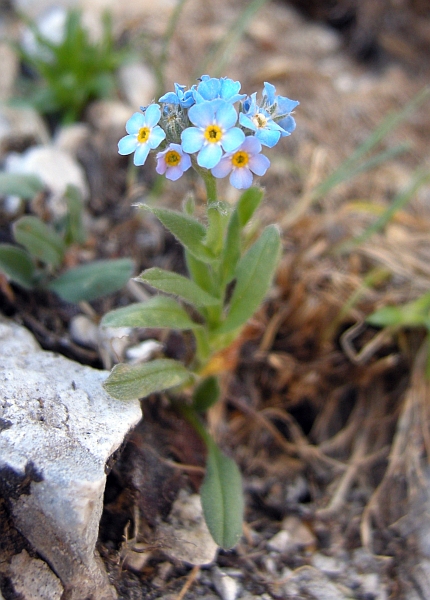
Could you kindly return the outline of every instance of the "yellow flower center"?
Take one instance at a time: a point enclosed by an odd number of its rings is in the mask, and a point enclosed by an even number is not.
[[[249,161],[249,157],[248,153],[242,150],[238,150],[232,157],[232,163],[234,167],[236,167],[241,168],[246,166]]]
[[[266,127],[268,121],[264,114],[260,113],[258,113],[251,119],[258,128],[262,128]]]
[[[174,150],[170,150],[166,153],[165,157],[165,161],[168,167],[172,167],[176,166],[180,163],[181,157],[179,153]]]
[[[222,131],[220,127],[218,125],[212,124],[207,127],[204,133],[204,135],[206,139],[209,143],[216,143],[220,141],[222,136]]]
[[[147,142],[151,132],[150,128],[146,127],[141,127],[143,128],[140,128],[137,135],[137,139],[139,143],[145,143]]]

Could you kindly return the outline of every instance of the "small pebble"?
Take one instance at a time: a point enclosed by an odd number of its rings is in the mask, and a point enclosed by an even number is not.
[[[224,600],[236,600],[240,592],[240,584],[236,580],[229,576],[218,568],[216,566],[212,572],[213,576],[213,580],[216,590],[221,598]]]

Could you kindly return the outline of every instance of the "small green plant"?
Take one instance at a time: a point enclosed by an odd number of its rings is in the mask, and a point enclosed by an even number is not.
[[[30,83],[25,98],[44,115],[59,115],[64,123],[70,123],[79,119],[83,110],[90,100],[108,97],[116,88],[114,73],[125,58],[126,53],[115,49],[111,21],[107,12],[103,18],[103,32],[100,40],[96,42],[91,41],[88,31],[82,24],[80,11],[72,10],[67,15],[62,38],[59,43],[52,42],[40,33],[34,23],[30,25],[37,43],[38,50],[34,52],[28,51],[21,45],[18,49],[22,62],[35,73],[36,80]]]
[[[73,245],[82,245],[86,240],[86,233],[82,224],[82,204],[78,190],[73,186],[69,186],[65,195],[68,210],[65,216],[55,227],[48,225],[37,217],[29,215],[19,218],[13,225],[13,233],[15,240],[19,245],[9,244],[0,244],[0,269],[10,280],[26,289],[44,288],[54,291],[63,299],[69,302],[91,301],[120,289],[124,286],[133,273],[134,265],[133,261],[127,258],[114,260],[98,260],[66,271],[58,275],[63,265],[67,250]],[[25,198],[30,198],[43,189],[43,185],[36,176],[14,175],[2,173],[0,177],[0,195],[13,194]]]
[[[120,155],[134,154],[134,165],[144,165],[150,151],[158,148],[156,172],[175,182],[191,167],[203,178],[207,194],[203,220],[197,217],[193,201],[186,201],[182,212],[146,205],[141,207],[156,216],[184,247],[189,277],[155,267],[144,271],[137,279],[159,292],[146,301],[112,311],[103,318],[102,325],[112,327],[157,327],[192,332],[195,340],[195,354],[188,364],[168,358],[160,358],[139,365],[120,364],[115,366],[105,384],[105,388],[114,397],[122,400],[145,397],[153,393],[167,390],[171,400],[186,417],[206,443],[208,455],[206,473],[201,490],[203,511],[211,534],[221,547],[229,548],[235,545],[242,533],[243,503],[241,477],[236,463],[221,451],[204,427],[201,415],[219,399],[220,391],[218,377],[229,368],[229,350],[234,346],[245,324],[261,304],[270,288],[281,250],[280,234],[276,225],[267,226],[258,238],[250,240],[246,228],[263,199],[263,190],[252,186],[254,175],[264,175],[270,165],[269,159],[261,153],[263,146],[270,148],[295,130],[295,122],[291,113],[299,103],[276,94],[274,86],[266,82],[260,102],[256,95],[240,94],[240,83],[226,78],[213,78],[205,75],[190,90],[175,83],[175,92],[167,93],[159,99],[160,104],[152,104],[130,118],[126,125],[127,135],[118,142]],[[235,206],[218,199],[217,180],[228,176],[231,186],[244,191]]]
[[[379,327],[388,328],[394,333],[400,329],[405,328],[423,328],[427,333],[427,343],[428,351],[426,369],[426,376],[430,379],[430,292],[427,292],[415,300],[400,306],[384,306],[374,312],[367,318],[367,322],[372,325]]]

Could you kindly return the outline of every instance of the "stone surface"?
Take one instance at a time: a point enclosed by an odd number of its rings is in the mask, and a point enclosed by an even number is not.
[[[0,104],[0,158],[3,159],[11,148],[18,147],[31,143],[45,144],[49,142],[49,133],[47,128],[40,115],[33,108],[18,108],[10,106],[6,104]]]
[[[118,76],[122,91],[124,96],[134,111],[138,111],[141,106],[146,106],[155,100],[155,96],[157,83],[153,71],[145,65],[141,63],[125,64],[119,69]]]
[[[107,460],[120,445],[129,429],[139,421],[141,414],[139,401],[122,403],[109,397],[101,386],[108,373],[89,368],[52,353],[42,351],[28,331],[13,323],[0,320],[0,495],[8,499],[14,519],[15,525],[37,551],[51,566],[60,579],[70,600],[81,600],[87,597],[97,600],[116,598],[115,594],[108,581],[100,560],[95,553],[106,478],[105,467]]]
[[[238,598],[240,591],[240,585],[238,581],[221,570],[217,566],[213,570],[212,575],[214,584],[217,591],[222,600],[235,600]]]
[[[272,538],[267,543],[268,549],[283,553],[291,552],[314,546],[316,542],[315,536],[305,524],[303,524],[301,520],[294,516],[289,516],[284,519],[282,523],[281,530]]]
[[[5,162],[5,168],[7,172],[33,174],[40,178],[50,192],[48,200],[48,206],[54,217],[62,217],[66,210],[66,204],[64,200],[64,194],[69,184],[76,186],[84,200],[89,196],[88,186],[83,169],[71,155],[53,145],[33,146],[21,154],[12,153],[7,156]]]
[[[164,542],[163,550],[170,558],[194,565],[204,565],[212,563],[216,556],[218,547],[210,534],[203,516],[200,498],[197,494],[188,495],[185,490],[181,490],[177,499],[174,503],[167,523],[163,522],[158,525],[156,534],[160,542]]]
[[[15,592],[21,595],[23,600],[60,600],[63,592],[63,587],[60,581],[44,561],[39,559],[31,558],[24,549],[20,554],[14,556],[11,562],[9,570],[9,575]]]

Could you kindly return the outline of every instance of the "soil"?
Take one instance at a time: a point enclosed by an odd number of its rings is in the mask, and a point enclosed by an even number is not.
[[[267,199],[258,216],[259,223],[279,222],[283,235],[284,252],[270,296],[245,329],[222,386],[222,402],[208,414],[209,425],[222,448],[237,461],[243,474],[246,502],[244,536],[234,551],[219,551],[217,566],[240,579],[243,590],[266,599],[287,598],[281,575],[309,564],[316,553],[340,560],[340,571],[329,578],[345,590],[345,598],[430,598],[415,570],[423,558],[417,529],[427,488],[426,469],[429,454],[428,405],[430,390],[425,374],[425,333],[420,328],[383,335],[365,322],[365,317],[381,306],[407,302],[429,290],[429,188],[422,188],[385,228],[348,251],[340,251],[340,243],[362,232],[410,180],[416,167],[428,167],[430,122],[424,105],[416,109],[380,144],[385,151],[407,140],[412,149],[375,169],[347,180],[321,197],[312,194],[318,184],[364,141],[388,113],[401,109],[428,83],[430,52],[430,14],[426,1],[380,2],[374,16],[374,2],[295,2],[304,16],[297,16],[288,2],[268,2],[247,27],[223,73],[242,82],[242,91],[260,89],[263,81],[275,83],[278,92],[302,102],[296,113],[297,131],[270,154],[272,166],[263,181]],[[143,400],[144,420],[130,436],[109,473],[98,548],[121,599],[210,598],[214,593],[212,569],[202,569],[199,574],[189,566],[173,563],[153,533],[157,520],[166,517],[180,489],[199,491],[205,458],[201,443],[163,396]],[[132,204],[155,194],[152,164],[130,172],[128,158],[116,155],[116,138],[104,131],[79,156],[92,189],[88,207],[90,234],[86,249],[96,258],[134,257],[138,272],[153,265],[185,272],[180,246],[154,219],[142,216]],[[49,292],[28,293],[1,280],[0,301],[4,314],[29,327],[43,347],[97,368],[104,367],[101,354],[70,339],[70,318],[84,311],[97,321],[109,310],[136,300],[132,287],[87,306],[71,306]],[[172,40],[165,81],[189,82],[198,56],[213,56],[207,51],[245,4],[195,2],[188,2]],[[267,546],[287,516],[297,516],[312,534],[315,542],[290,552],[268,552]],[[157,202],[176,207],[190,189],[199,202],[204,197],[200,182],[191,176],[159,188]],[[152,21],[124,22],[123,35],[137,43],[143,33],[159,44],[159,31]],[[164,340],[167,355],[181,357],[189,341],[173,334],[166,339],[154,330],[143,335]],[[140,572],[127,567],[127,553],[143,545],[152,554]],[[359,576],[368,572],[378,575],[381,592],[367,592]],[[358,557],[366,555],[367,567],[360,566]],[[7,240],[10,231],[4,225],[1,237]],[[69,260],[80,261],[79,252]]]

